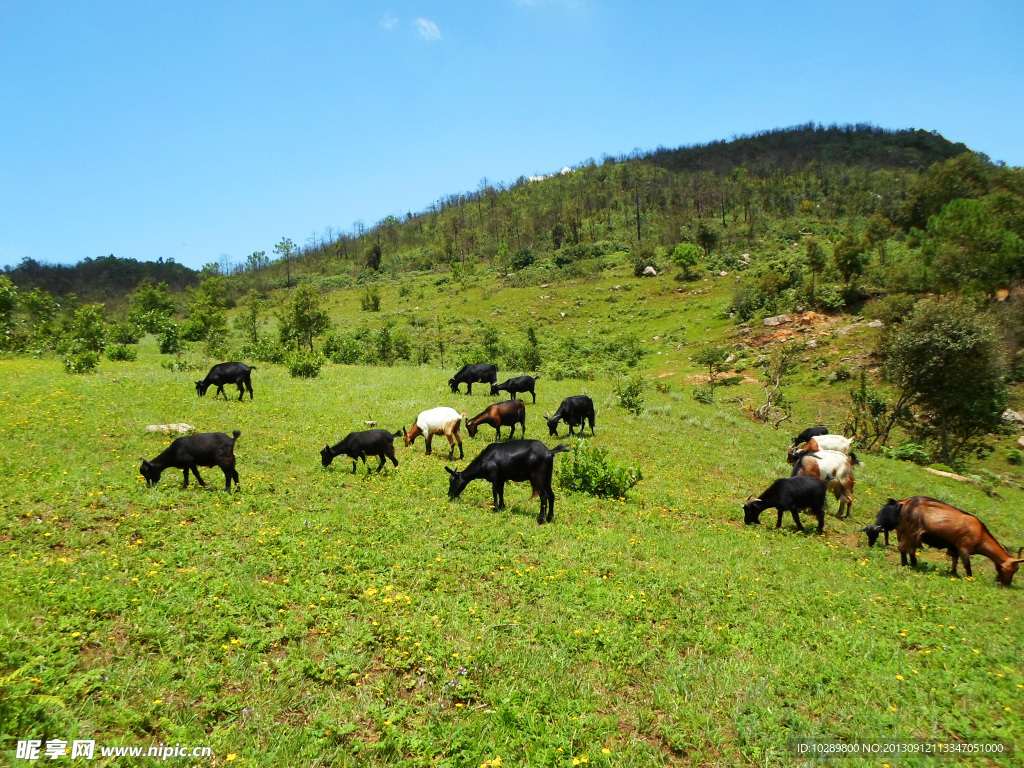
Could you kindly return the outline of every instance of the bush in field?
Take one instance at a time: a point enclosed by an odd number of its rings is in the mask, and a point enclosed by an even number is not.
[[[611,460],[606,449],[589,445],[586,440],[581,439],[575,441],[571,451],[565,458],[559,460],[558,480],[561,487],[595,496],[621,498],[642,478],[640,467],[631,467],[618,465]]]
[[[123,321],[112,326],[108,331],[108,339],[113,343],[120,345],[133,345],[138,343],[141,338],[143,331],[139,326],[130,321]]]
[[[643,392],[645,385],[644,380],[639,375],[633,377],[627,381],[620,379],[615,382],[614,389],[616,395],[619,401],[619,406],[636,415],[640,415],[643,410]]]
[[[97,366],[100,359],[100,353],[89,350],[85,350],[67,354],[63,357],[63,362],[66,372],[73,374],[83,374],[93,371]]]
[[[180,356],[175,357],[175,358],[161,362],[161,367],[172,372],[182,372],[207,371],[210,365],[196,360],[190,360]]]
[[[131,362],[137,359],[137,351],[125,344],[114,344],[106,348],[106,354],[108,358],[113,361],[124,361]]]
[[[320,353],[303,351],[292,354],[287,363],[290,374],[293,378],[317,378],[323,365],[327,362],[325,357]]]
[[[243,357],[260,362],[283,363],[288,355],[287,348],[265,336],[259,335],[255,341],[248,342],[242,346],[241,351]]]
[[[156,334],[158,343],[159,351],[163,354],[179,354],[185,351],[187,347],[181,335],[179,326],[171,320],[165,320]]]
[[[364,343],[353,334],[338,334],[330,333],[325,339],[323,346],[323,353],[334,364],[356,365],[362,362],[364,353]]]
[[[370,284],[360,299],[361,307],[363,311],[378,312],[380,309],[380,293],[377,286]]]

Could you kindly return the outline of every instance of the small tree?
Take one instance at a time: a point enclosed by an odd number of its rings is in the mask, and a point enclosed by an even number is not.
[[[378,312],[380,309],[380,293],[378,288],[374,285],[369,285],[360,299],[361,306],[363,311]]]
[[[286,260],[286,287],[290,287],[291,279],[291,260],[296,251],[296,245],[288,238],[284,238],[274,247],[274,252]]]
[[[266,320],[264,316],[268,302],[255,290],[250,290],[243,302],[242,310],[234,320],[234,326],[246,339],[254,344],[259,342],[260,330],[264,327]]]
[[[941,463],[956,467],[969,452],[981,456],[990,449],[986,436],[1002,427],[1001,415],[1009,398],[1004,381],[997,333],[986,317],[970,303],[955,298],[918,301],[911,317],[889,331],[880,348],[885,376],[900,392],[900,398],[913,408],[916,418],[904,420],[906,427],[922,441],[930,444]]]
[[[810,301],[813,306],[817,307],[817,303],[815,293],[816,283],[816,279],[824,270],[826,266],[826,255],[820,243],[817,239],[812,237],[806,241],[806,257],[807,267],[811,274]]]
[[[672,262],[683,270],[683,278],[687,280],[691,279],[690,270],[699,262],[701,254],[700,248],[693,244],[684,242],[677,244],[672,254]]]
[[[327,312],[321,308],[319,293],[309,285],[304,284],[299,286],[293,296],[291,303],[279,318],[281,342],[285,344],[295,342],[297,352],[305,344],[312,353],[314,338],[323,334],[330,328],[330,318]]]
[[[710,397],[713,401],[714,392],[721,374],[727,369],[728,349],[718,345],[706,345],[693,355],[693,361],[708,371],[708,385]]]
[[[792,409],[787,401],[781,388],[795,369],[799,354],[804,350],[804,345],[799,343],[790,343],[777,346],[772,352],[760,365],[761,378],[765,396],[765,404],[755,409],[753,413],[754,420],[771,423],[775,429],[792,416]]]
[[[836,245],[834,251],[834,258],[837,268],[848,285],[855,275],[859,275],[863,272],[865,261],[865,256],[863,248],[863,240],[852,232],[848,232]]]
[[[709,258],[713,251],[717,248],[720,241],[720,235],[715,229],[703,222],[701,222],[698,227],[696,238],[698,245],[703,249],[705,258]]]

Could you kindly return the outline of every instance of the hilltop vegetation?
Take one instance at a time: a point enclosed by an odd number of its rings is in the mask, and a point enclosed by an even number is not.
[[[146,332],[157,335],[162,352],[178,356],[190,348],[212,358],[241,357],[288,363],[294,372],[313,376],[327,363],[458,365],[487,358],[509,369],[538,370],[561,379],[629,371],[643,358],[644,315],[608,307],[607,324],[588,336],[559,334],[549,317],[517,312],[515,291],[560,285],[564,301],[581,309],[593,285],[617,275],[653,270],[676,281],[659,289],[701,292],[708,277],[730,285],[708,314],[757,327],[762,318],[803,309],[834,316],[868,314],[885,324],[873,359],[864,361],[870,387],[883,375],[893,387],[861,393],[877,405],[864,441],[883,448],[892,436],[915,440],[908,454],[958,467],[986,453],[1017,381],[1024,380],[1024,312],[1016,289],[1024,273],[1024,171],[1002,167],[930,132],[810,125],[707,145],[589,162],[552,176],[495,186],[483,180],[475,192],[444,198],[422,213],[384,219],[372,227],[313,236],[303,248],[284,237],[274,248],[275,260],[258,251],[241,264],[209,263],[186,291],[148,277],[101,309],[72,303],[62,307],[44,290],[0,284],[0,324],[6,349],[63,352],[68,370],[88,371],[109,342],[115,358],[131,359],[131,346]],[[930,311],[919,299],[943,295],[933,316],[947,314],[945,300],[956,302],[964,323],[981,329],[973,345],[992,385],[983,401],[969,398],[971,387],[938,377],[927,385],[965,401],[957,415],[941,413],[917,391],[926,384],[897,373],[902,363],[888,358],[913,346],[895,338],[921,326],[902,322]],[[475,288],[490,308],[484,315],[467,312],[457,304]],[[774,422],[790,413],[784,401],[765,403],[759,415]],[[362,311],[350,317],[336,310],[356,298]],[[8,273],[19,280],[28,269],[24,264]],[[700,336],[699,341],[723,343],[725,336]],[[859,377],[859,370],[835,374]]]

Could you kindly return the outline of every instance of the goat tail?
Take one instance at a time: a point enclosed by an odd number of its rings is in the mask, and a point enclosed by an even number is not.
[[[538,374],[533,377],[536,381],[537,380],[541,378],[541,374],[538,373]]]
[[[241,431],[237,429],[234,429],[232,435],[233,433],[233,439],[236,440],[241,436]]]
[[[855,453],[851,451],[849,454],[849,459],[850,457],[851,464],[863,466],[865,464],[859,460],[857,458]]]
[[[570,451],[570,448],[565,444],[563,443],[551,449],[552,453],[555,454]]]

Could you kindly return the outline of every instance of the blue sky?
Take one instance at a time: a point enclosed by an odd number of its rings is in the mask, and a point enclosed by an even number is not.
[[[193,266],[271,249],[284,236],[302,244],[315,234],[424,209],[441,196],[476,189],[483,178],[504,182],[634,150],[699,143],[812,121],[930,129],[1011,165],[1024,165],[1024,4],[1018,0],[843,2],[535,0],[479,0],[475,2],[198,2],[1,0],[0,22],[0,266],[28,257],[54,264],[109,254],[142,260],[168,258]]]

